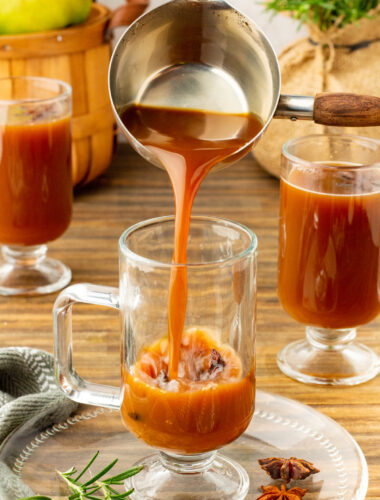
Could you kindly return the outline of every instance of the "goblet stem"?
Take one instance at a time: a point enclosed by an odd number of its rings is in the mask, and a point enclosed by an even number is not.
[[[165,468],[177,473],[184,474],[190,474],[203,472],[207,470],[211,465],[216,455],[216,451],[212,452],[193,455],[181,455],[165,452],[159,452],[160,459]]]
[[[306,336],[309,343],[317,349],[332,351],[340,351],[344,349],[356,339],[356,328],[342,329],[329,329],[310,326],[306,326]]]
[[[71,270],[59,261],[47,257],[47,246],[43,244],[34,246],[11,246],[5,245],[1,247],[2,259],[0,263],[0,295],[36,295],[52,293],[65,287],[71,281]]]
[[[36,265],[42,260],[46,257],[47,249],[47,245],[27,246],[9,246],[3,245],[1,250],[4,261],[10,265],[28,268]]]
[[[340,329],[330,329],[311,326],[306,326],[306,339],[294,342],[284,347],[278,355],[277,361],[280,369],[288,376],[305,383],[328,385],[356,385],[368,381],[378,374],[380,370],[380,358],[376,353],[366,346],[355,341],[356,337],[356,328]]]
[[[185,455],[163,452],[147,457],[135,465],[144,465],[143,471],[127,480],[125,486],[127,490],[134,488],[131,499],[178,500],[242,500],[246,497],[249,487],[249,477],[244,468],[229,458],[212,451],[212,452],[194,455]]]

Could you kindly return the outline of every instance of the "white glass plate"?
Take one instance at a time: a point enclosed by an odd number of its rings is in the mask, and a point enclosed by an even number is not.
[[[241,463],[246,469],[250,477],[250,488],[247,499],[254,500],[261,494],[261,485],[282,484],[273,480],[258,466],[257,459],[267,457],[298,457],[312,462],[321,472],[303,481],[292,482],[289,487],[296,486],[310,489],[303,500],[365,500],[368,483],[368,471],[364,455],[351,435],[334,421],[309,407],[296,401],[257,390],[255,415],[247,431],[235,442],[223,448],[222,453]],[[137,439],[125,429],[117,412],[95,408],[84,407],[77,415],[42,432],[38,431],[33,423],[26,424],[15,432],[0,450],[0,461],[6,462],[15,473],[37,494],[66,499],[66,490],[55,474],[56,469],[63,471],[74,465],[78,470],[84,467],[97,449],[101,452],[91,472],[97,472],[115,458],[120,458],[114,473],[127,469],[135,462],[152,453],[152,449]]]

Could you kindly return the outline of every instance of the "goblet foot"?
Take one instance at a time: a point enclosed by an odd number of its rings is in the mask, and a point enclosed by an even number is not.
[[[138,500],[142,499],[169,500],[183,500],[187,499],[198,500],[240,500],[246,497],[249,487],[249,478],[245,469],[236,462],[214,452],[197,455],[187,456],[164,453],[161,452],[148,457],[141,462],[144,466],[143,470],[138,474],[127,480],[125,485],[128,490],[134,487],[134,491],[130,498]]]
[[[278,367],[288,376],[301,382],[312,384],[349,386],[363,383],[375,377],[380,372],[380,359],[378,355],[365,345],[355,342],[356,329],[335,330],[311,327],[306,327],[306,340],[297,341],[289,344],[280,351],[277,358]]]
[[[0,295],[39,295],[52,293],[61,289],[70,283],[71,279],[71,270],[60,261],[46,257],[47,248],[45,244],[38,246],[25,247],[17,246],[3,246],[2,251],[3,261],[0,262]]]

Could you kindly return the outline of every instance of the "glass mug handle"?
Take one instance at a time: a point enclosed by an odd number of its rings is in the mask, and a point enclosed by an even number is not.
[[[72,306],[76,303],[83,303],[104,306],[119,310],[119,288],[82,283],[70,286],[61,292],[55,302],[53,310],[55,343],[55,373],[61,388],[68,397],[80,403],[95,405],[120,410],[120,388],[88,382],[78,375],[73,366],[72,329]]]

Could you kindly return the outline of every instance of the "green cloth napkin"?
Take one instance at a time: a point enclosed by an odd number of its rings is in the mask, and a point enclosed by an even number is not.
[[[53,358],[49,353],[42,351],[25,347],[19,348],[0,348],[0,444],[15,429],[37,415],[43,414],[40,424],[42,429],[66,419],[77,408],[77,404],[68,399],[60,389],[55,379]],[[13,500],[22,496],[28,496],[34,494],[9,468],[6,463],[0,462],[0,500]]]

